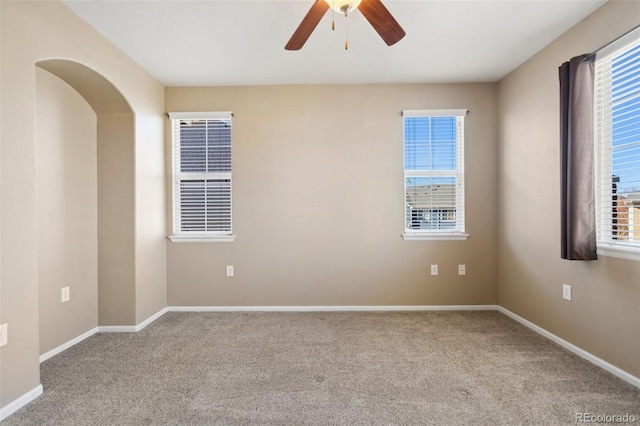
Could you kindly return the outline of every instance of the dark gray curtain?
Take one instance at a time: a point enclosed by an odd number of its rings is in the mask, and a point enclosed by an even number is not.
[[[595,55],[584,55],[573,58],[559,68],[560,86],[560,123],[561,189],[561,257],[570,260],[597,260],[596,247],[595,201],[594,188],[594,138],[593,131],[594,71]]]

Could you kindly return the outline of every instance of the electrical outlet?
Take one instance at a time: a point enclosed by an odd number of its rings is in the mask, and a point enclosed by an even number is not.
[[[226,276],[229,277],[233,277],[234,275],[234,267],[230,265],[228,266],[226,266]]]
[[[572,290],[570,285],[564,284],[563,285],[563,299],[566,300],[571,301],[572,299]]]
[[[458,267],[458,275],[466,275],[466,266],[463,264],[459,264]]]
[[[433,276],[438,275],[438,265],[431,265],[431,275]]]
[[[0,347],[6,345],[8,342],[8,324],[4,324],[0,325]]]
[[[61,300],[62,302],[66,302],[70,300],[70,289],[69,287],[65,287],[61,289]]]

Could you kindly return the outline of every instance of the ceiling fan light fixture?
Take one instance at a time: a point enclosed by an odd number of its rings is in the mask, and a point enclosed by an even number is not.
[[[362,0],[324,0],[329,6],[337,12],[341,13],[345,15],[358,8]]]
[[[398,42],[406,35],[402,28],[383,4],[381,0],[314,0],[313,4],[297,28],[287,44],[285,46],[285,50],[300,50],[306,42],[329,8],[331,8],[346,15],[357,8],[363,16],[380,36],[387,45],[391,46]],[[348,43],[344,46],[348,49]]]

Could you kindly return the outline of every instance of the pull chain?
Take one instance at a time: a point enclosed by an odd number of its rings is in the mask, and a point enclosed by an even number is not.
[[[345,14],[345,50],[348,50],[349,46],[348,39],[348,16],[349,15]]]
[[[331,27],[332,31],[335,31],[335,0],[333,0],[332,15],[332,25]]]

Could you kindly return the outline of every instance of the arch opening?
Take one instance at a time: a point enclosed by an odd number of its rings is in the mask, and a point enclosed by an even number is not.
[[[65,59],[47,59],[36,63],[37,66],[55,75],[64,81],[76,90],[89,104],[98,115],[103,114],[119,114],[134,113],[128,102],[118,89],[106,78],[94,70],[84,65],[77,62]]]
[[[97,280],[84,287],[79,285],[70,289],[72,304],[60,306],[60,289],[56,295],[49,288],[49,297],[57,298],[58,310],[43,312],[47,308],[41,301],[40,311],[49,321],[60,322],[60,329],[64,328],[63,321],[73,321],[73,315],[87,317],[87,310],[94,310],[93,325],[86,330],[100,326],[130,325],[135,322],[135,115],[129,103],[118,89],[106,78],[94,70],[80,63],[65,59],[49,59],[35,63],[36,67],[48,72],[71,87],[64,97],[73,97],[73,91],[80,95],[95,113],[94,121],[86,119],[87,115],[55,110],[53,120],[61,120],[58,126],[54,121],[53,128],[66,127],[65,133],[43,132],[37,138],[50,138],[56,146],[48,146],[50,156],[44,162],[46,170],[38,164],[37,169],[44,177],[54,169],[55,182],[60,182],[56,197],[49,197],[50,206],[58,211],[58,226],[66,231],[57,233],[57,238],[47,237],[51,244],[38,249],[65,252],[67,273],[63,270],[59,271],[59,286],[65,286],[65,276],[71,276],[75,260],[87,259],[87,254],[73,247],[73,242],[66,232],[72,227],[64,212],[73,212],[84,209],[95,212],[96,218],[92,230],[83,229],[98,243],[94,254],[97,259]],[[93,168],[84,168],[86,174],[94,174],[85,180],[93,187],[94,201],[88,201],[86,196],[79,202],[77,180],[83,177],[77,173],[83,160],[96,162]],[[47,336],[47,344],[43,347],[42,333],[46,332],[41,325],[41,357],[51,348],[66,344],[69,337],[61,333]],[[81,299],[79,291],[95,291],[98,301],[78,306]],[[82,141],[71,142],[79,138],[72,119],[79,128],[94,127],[93,136],[88,136]],[[78,157],[78,151],[85,148],[78,143],[92,144],[93,148],[83,157]],[[41,232],[47,232],[57,224],[53,221]],[[56,188],[52,183],[44,182],[43,189]],[[46,104],[57,108],[61,100]],[[56,330],[55,324],[48,324],[46,330]],[[41,108],[40,94],[37,90],[36,101]],[[75,173],[76,179],[69,179],[70,173]],[[76,150],[68,143],[76,143]],[[46,211],[39,210],[43,214],[50,214]],[[46,203],[44,196],[40,204]]]

